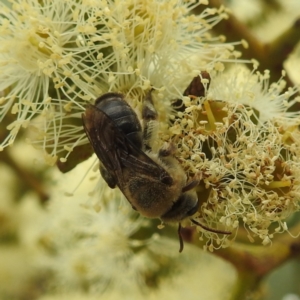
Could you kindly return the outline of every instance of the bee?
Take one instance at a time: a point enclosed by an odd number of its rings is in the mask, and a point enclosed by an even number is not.
[[[144,131],[135,111],[129,105],[122,94],[116,93],[107,93],[101,96],[95,101],[95,105],[88,105],[82,115],[83,125],[87,136],[100,162],[100,173],[110,188],[118,187],[134,209],[144,216],[150,218],[159,218],[164,222],[179,222],[178,231],[180,245],[179,253],[183,250],[183,240],[181,234],[181,221],[193,215],[198,211],[199,203],[195,188],[199,184],[197,180],[188,181],[187,176],[176,158],[172,146],[154,153],[147,142],[149,134],[150,121],[157,119],[157,113],[154,107],[150,91],[145,98],[142,113]],[[193,219],[193,223],[204,228],[210,230]]]

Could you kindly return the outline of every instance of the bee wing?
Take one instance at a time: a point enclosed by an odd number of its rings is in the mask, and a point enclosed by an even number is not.
[[[103,165],[106,170],[110,175],[117,183],[121,179],[122,181],[122,175],[120,161],[117,154],[117,147],[116,142],[118,134],[116,127],[108,116],[103,112],[92,105],[88,105],[85,112],[82,116],[83,124],[85,131],[92,146],[97,156]]]
[[[138,176],[138,174],[145,174],[168,184],[172,183],[172,179],[167,172],[150,158],[141,150],[134,145],[118,127],[114,124],[113,120],[102,111],[92,105],[88,105],[82,117],[85,130],[90,142],[93,147],[96,154],[103,165],[110,174],[116,181],[121,189],[123,189],[125,185],[125,177],[123,173],[126,168],[133,172]]]
[[[152,178],[162,182],[169,185],[172,184],[173,180],[167,171],[155,162],[142,151],[134,146],[128,139],[127,141],[127,151],[120,151],[119,155],[123,166],[127,168],[133,172],[138,176],[138,174],[144,174]]]

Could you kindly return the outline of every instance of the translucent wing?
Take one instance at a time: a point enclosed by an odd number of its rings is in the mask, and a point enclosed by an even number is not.
[[[93,147],[96,154],[103,165],[112,178],[114,178],[121,190],[123,190],[127,180],[126,177],[126,169],[134,172],[136,177],[140,174],[144,174],[167,184],[172,184],[172,179],[168,173],[131,142],[121,130],[116,126],[111,118],[102,111],[93,105],[89,105],[82,117],[85,130],[90,142]]]

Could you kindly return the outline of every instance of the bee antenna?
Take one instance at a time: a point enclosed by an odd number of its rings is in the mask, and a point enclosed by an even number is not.
[[[199,226],[208,231],[213,232],[219,234],[230,235],[232,232],[220,230],[214,229],[208,227],[193,219],[190,219],[192,223],[193,223],[198,226]]]
[[[187,184],[187,185],[182,188],[182,193],[183,193],[192,189],[198,185],[200,181],[198,180],[192,180],[192,181]]]
[[[178,234],[180,247],[179,249],[179,253],[180,253],[182,252],[184,248],[184,244],[181,232],[181,228],[182,228],[181,224],[179,221],[178,228]]]

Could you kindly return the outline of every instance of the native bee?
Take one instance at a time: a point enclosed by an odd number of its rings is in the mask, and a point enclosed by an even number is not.
[[[179,222],[178,232],[180,241],[180,253],[183,249],[183,241],[181,235],[181,221],[195,214],[198,210],[199,204],[197,194],[193,189],[200,183],[196,180],[188,181],[186,174],[175,157],[171,146],[154,153],[147,141],[149,122],[157,119],[157,113],[154,107],[150,91],[145,97],[142,112],[143,128],[135,112],[129,105],[122,94],[116,93],[107,93],[101,96],[96,100],[95,105],[88,105],[82,115],[83,125],[87,136],[100,162],[100,173],[110,188],[118,187],[130,203],[133,209],[137,211],[142,215],[149,218],[159,218],[164,222]],[[206,229],[210,229],[192,219],[193,223]]]

